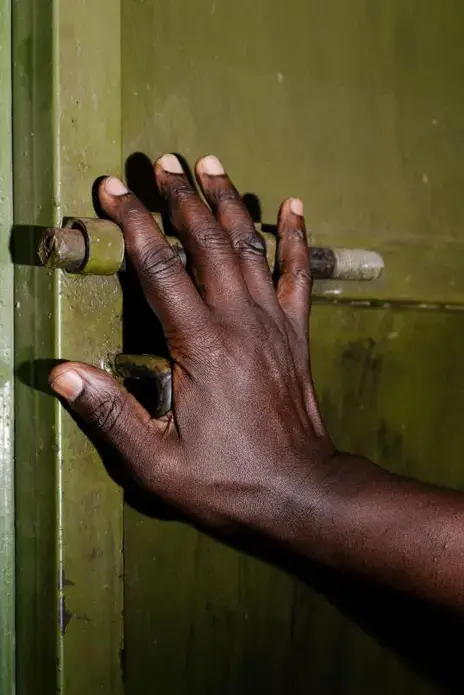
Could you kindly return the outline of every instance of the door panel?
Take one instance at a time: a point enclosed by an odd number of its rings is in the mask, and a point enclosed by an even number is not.
[[[192,165],[198,156],[212,151],[222,159],[241,192],[258,196],[263,222],[274,222],[280,201],[289,194],[303,197],[315,242],[380,249],[387,261],[386,280],[375,286],[319,284],[312,326],[315,377],[325,417],[337,444],[365,454],[390,469],[424,480],[463,488],[464,474],[460,454],[464,442],[461,426],[464,376],[459,359],[463,346],[461,313],[439,308],[460,303],[463,206],[461,202],[464,93],[460,76],[464,55],[458,26],[464,12],[459,3],[384,1],[276,2],[194,3],[133,0],[122,7],[123,148],[135,185],[134,152],[154,158],[165,151],[179,151]],[[432,627],[424,632],[424,623],[434,620],[393,598],[371,598],[373,625],[357,612],[355,594],[332,588],[324,599],[324,582],[305,576],[299,579],[223,546],[175,522],[152,519],[128,505],[125,510],[125,604],[127,693],[138,695],[149,682],[157,693],[230,693],[259,691],[273,693],[442,693],[450,689],[452,667],[442,665]],[[407,614],[420,627],[408,637],[416,650],[403,648],[375,607],[383,601],[403,634]],[[417,634],[428,634],[428,648]],[[429,669],[433,653],[437,669]]]
[[[166,151],[179,151],[190,163],[210,150],[220,156],[241,192],[251,194],[264,222],[273,222],[281,200],[290,194],[303,197],[315,243],[379,249],[388,264],[384,279],[375,284],[320,283],[315,289],[312,344],[316,384],[329,429],[338,445],[370,456],[382,466],[423,480],[464,489],[462,413],[464,409],[463,334],[464,279],[463,204],[464,104],[462,26],[464,6],[456,0],[361,0],[224,2],[141,0],[82,0],[26,0],[13,6],[13,47],[15,268],[17,640],[18,693],[161,693],[362,693],[436,695],[460,689],[460,637],[440,614],[403,598],[300,563],[278,570],[262,548],[261,560],[223,545],[162,514],[133,491],[124,499],[113,464],[99,455],[50,393],[45,380],[52,359],[84,359],[107,368],[109,355],[129,345],[155,352],[160,346],[116,278],[75,277],[37,267],[34,251],[37,232],[71,215],[94,215],[90,192],[97,176],[125,171],[130,184],[154,210],[158,202],[147,190],[153,175],[149,161]]]
[[[125,519],[126,577],[126,648],[128,693],[141,693],[145,683],[157,684],[158,692],[253,693],[258,682],[260,691],[270,693],[438,693],[451,692],[451,682],[459,683],[461,675],[457,653],[462,640],[426,608],[409,604],[397,596],[373,592],[305,570],[298,579],[223,546],[179,524],[151,520],[126,507]],[[340,446],[366,455],[387,468],[418,479],[464,489],[464,470],[459,453],[464,445],[461,416],[464,400],[464,372],[460,365],[464,344],[464,318],[461,313],[419,310],[365,309],[316,305],[313,318],[313,360],[319,397],[330,430]]]
[[[123,645],[122,616],[122,491],[109,475],[96,450],[50,392],[46,379],[53,362],[60,358],[85,360],[105,367],[110,355],[121,348],[121,298],[118,278],[82,278],[37,267],[35,251],[37,237],[44,227],[60,224],[64,216],[95,215],[90,191],[96,178],[107,172],[121,173],[119,0],[72,2],[36,1],[15,3],[13,20],[15,137],[14,142],[15,176],[16,348],[17,381],[16,400],[17,601],[18,694],[61,692],[65,695],[99,692],[114,695],[122,692],[121,654]]]

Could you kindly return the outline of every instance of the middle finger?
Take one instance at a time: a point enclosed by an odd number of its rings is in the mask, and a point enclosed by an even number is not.
[[[200,292],[209,305],[230,304],[231,300],[243,300],[249,295],[243,278],[238,260],[235,254],[229,237],[208,208],[199,197],[187,178],[177,157],[171,154],[166,154],[155,163],[155,174],[159,190],[167,202],[171,223],[178,234],[185,250],[189,265]]]
[[[249,293],[258,304],[271,310],[278,310],[278,305],[275,289],[266,257],[266,248],[263,240],[255,229],[252,218],[239,194],[216,157],[209,155],[199,160],[196,167],[197,177],[206,199],[217,218],[222,228],[226,230],[239,261],[244,279]]]

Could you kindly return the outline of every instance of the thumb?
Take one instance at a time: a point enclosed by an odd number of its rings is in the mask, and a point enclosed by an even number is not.
[[[68,403],[71,410],[92,426],[93,430],[105,440],[113,445],[128,462],[137,474],[138,468],[143,465],[143,452],[150,438],[150,449],[156,449],[157,440],[161,444],[161,436],[166,430],[166,424],[152,419],[150,415],[136,399],[114,378],[96,367],[76,362],[68,362],[54,367],[49,376],[49,383],[52,389]]]

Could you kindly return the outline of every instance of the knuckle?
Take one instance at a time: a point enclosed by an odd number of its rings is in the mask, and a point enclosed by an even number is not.
[[[230,249],[230,241],[227,235],[222,232],[221,228],[217,225],[202,221],[197,222],[193,221],[189,229],[190,233],[198,246],[206,251],[212,249],[217,250],[226,249]]]
[[[292,239],[294,243],[301,243],[305,245],[307,245],[307,235],[304,226],[296,226],[292,228]]]
[[[176,250],[169,246],[162,245],[156,246],[151,245],[143,248],[139,252],[139,260],[141,272],[149,278],[161,278],[170,277],[182,271],[182,265]]]
[[[253,230],[246,227],[236,232],[233,242],[233,247],[237,254],[243,258],[262,258],[266,256],[266,248],[264,240]]]
[[[214,196],[218,205],[223,204],[230,204],[237,208],[244,209],[245,207],[236,189],[232,186],[225,186],[227,187],[222,187],[215,191]]]
[[[149,212],[136,201],[131,200],[126,207],[122,210],[121,219],[121,224],[124,225],[141,226],[146,227],[152,224],[152,220]]]
[[[306,228],[303,224],[299,225],[296,225],[285,219],[280,222],[278,230],[278,235],[280,239],[286,240],[289,244],[298,248],[301,248],[301,246],[308,247],[308,237]]]
[[[184,202],[185,200],[189,200],[196,199],[197,197],[196,193],[187,179],[182,177],[180,177],[177,179],[169,182],[169,184],[166,188],[167,195],[180,203]]]
[[[302,266],[293,270],[290,274],[293,282],[297,286],[308,286],[311,282],[311,277],[310,272],[309,265],[305,266]]]
[[[89,418],[98,430],[107,435],[111,434],[115,430],[123,425],[126,416],[128,400],[124,396],[119,394],[115,395],[108,393],[99,399],[94,405],[89,414]]]

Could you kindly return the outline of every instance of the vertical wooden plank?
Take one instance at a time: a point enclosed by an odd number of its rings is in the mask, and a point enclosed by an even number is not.
[[[59,559],[61,614],[60,621],[62,690],[67,695],[79,695],[85,692],[112,695],[122,692],[121,654],[122,646],[122,492],[110,477],[95,449],[66,413],[60,409],[58,423],[59,449]],[[60,202],[60,215],[95,215],[91,197],[92,184],[99,175],[110,173],[121,174],[120,116],[120,0],[106,0],[102,2],[65,0],[55,4],[55,29],[57,36],[57,67],[56,104],[57,152],[56,193]],[[121,295],[117,277],[73,277],[60,272],[58,279],[59,309],[56,326],[58,356],[105,366],[109,354],[121,348]],[[82,654],[85,654],[85,668],[82,668]]]
[[[98,454],[50,393],[45,381],[53,359],[64,357],[105,365],[109,354],[119,349],[121,340],[121,296],[117,278],[76,278],[35,267],[34,248],[39,227],[58,224],[65,215],[95,215],[90,191],[97,176],[121,171],[120,119],[120,9],[119,0],[105,0],[99,3],[50,0],[16,3],[14,20],[15,104],[15,176],[16,252],[16,355],[18,367],[17,412],[18,657],[18,693],[52,693],[122,693],[121,655],[123,632],[122,605],[122,502],[120,489],[109,476]]]
[[[57,650],[56,630],[58,621],[57,600],[56,527],[56,455],[55,420],[56,406],[51,396],[44,392],[47,370],[55,354],[53,321],[55,288],[52,274],[34,266],[35,228],[48,225],[57,219],[56,204],[53,193],[55,144],[53,122],[53,59],[52,0],[13,3],[13,169],[15,293],[15,483],[16,519],[16,603],[17,690],[20,695],[36,692],[40,695],[51,692],[56,688]]]
[[[10,0],[0,0],[0,95],[2,106],[0,113],[0,693],[13,694],[15,689],[14,678],[14,496],[13,471],[13,289],[13,268],[10,257],[9,246],[13,207],[12,196],[11,60],[11,7]]]

